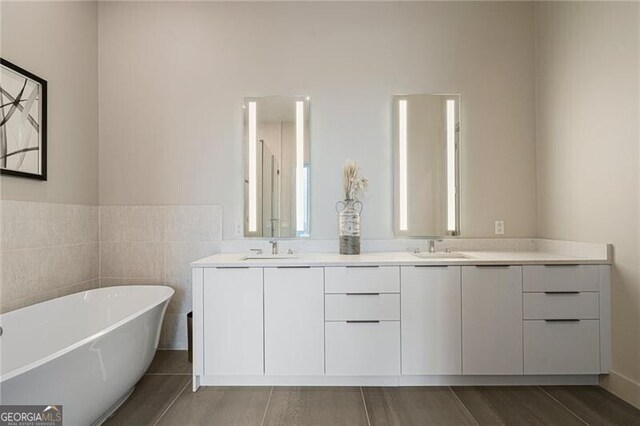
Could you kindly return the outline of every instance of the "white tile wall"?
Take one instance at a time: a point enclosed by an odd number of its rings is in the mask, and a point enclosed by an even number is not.
[[[452,237],[436,242],[436,250],[441,251],[448,249],[455,251],[495,250],[502,251],[536,251],[535,239],[531,238],[499,238],[493,239]],[[418,247],[422,250],[428,250],[428,239],[418,238],[406,239],[398,238],[396,239],[361,239],[361,252],[391,252],[404,251]],[[280,244],[280,250],[285,251],[292,248],[295,252],[337,252],[339,248],[339,242],[337,238],[332,240],[300,239],[281,239]],[[267,253],[270,248],[269,239],[248,239],[223,240],[221,251],[225,253],[247,252],[252,248],[260,248]]]
[[[195,206],[91,206],[9,201],[2,200],[0,206],[0,312],[5,312],[64,295],[99,287],[138,284],[146,285],[165,284],[174,288],[176,292],[169,305],[161,337],[161,346],[168,348],[187,348],[186,313],[191,310],[191,285],[190,262],[220,251],[222,232],[222,208],[215,205]]]
[[[176,292],[168,308],[161,337],[161,346],[167,348],[185,348],[187,344],[185,314],[191,310],[191,277],[190,262],[223,251],[245,252],[254,247],[269,248],[266,240],[249,239],[222,241],[222,207],[217,205],[191,206],[88,206],[28,202],[2,201],[0,205],[0,313],[63,295],[92,288],[134,284],[147,285],[162,284],[171,286]],[[533,239],[448,239],[438,245],[438,250],[447,247],[462,249],[498,249],[525,250],[536,249]],[[396,251],[418,246],[426,248],[426,241],[413,239],[363,240],[363,251]],[[282,250],[292,248],[298,251],[335,251],[338,247],[337,240],[286,240],[281,242]]]
[[[222,207],[215,205],[201,206],[100,206],[100,240],[100,287],[137,284],[147,285],[162,284],[171,286],[176,292],[171,301],[166,314],[160,343],[163,348],[187,348],[186,314],[191,310],[191,277],[190,262],[215,253],[220,252],[222,233]]]
[[[98,207],[92,206],[13,201],[1,200],[0,205],[0,301],[0,312],[5,312],[57,297],[76,292],[98,287],[99,257],[98,228]]]
[[[162,282],[164,274],[164,266],[163,253],[164,247],[162,241],[146,242],[106,242],[100,241],[100,278],[144,278],[155,279],[158,283]]]

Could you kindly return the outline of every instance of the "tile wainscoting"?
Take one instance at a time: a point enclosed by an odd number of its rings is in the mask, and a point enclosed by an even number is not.
[[[219,252],[222,238],[222,207],[216,205],[196,206],[92,206],[1,200],[0,205],[0,313],[9,311],[72,293],[106,286],[136,284],[167,284],[177,291],[168,307],[160,343],[161,348],[187,348],[186,314],[191,310],[191,284],[190,263],[194,260]]]
[[[171,286],[176,292],[171,301],[166,314],[160,344],[160,348],[183,349],[187,347],[187,334],[186,315],[191,309],[191,274],[190,263],[195,260],[219,252],[222,238],[222,207],[218,205],[206,205],[202,206],[99,206],[100,272],[100,287],[119,285],[141,284],[145,285],[162,284]]]
[[[170,303],[165,320],[160,344],[162,348],[183,349],[187,347],[186,313],[191,310],[191,279],[190,262],[220,252],[246,252],[251,248],[259,247],[269,251],[267,240],[243,239],[222,241],[222,209],[221,205],[159,206],[93,206],[11,201],[0,201],[0,280],[0,312],[5,312],[57,297],[88,289],[118,285],[140,284],[144,285],[163,284],[171,286],[176,292]],[[600,246],[532,239],[476,239],[456,238],[437,243],[437,249],[532,251],[538,249],[562,252],[586,251],[593,255],[607,256]],[[389,239],[385,240],[363,240],[363,251],[404,251],[411,247],[426,249],[426,241],[419,239]],[[338,240],[307,240],[283,240],[282,249],[292,248],[297,251],[337,251]]]
[[[0,208],[0,312],[6,312],[57,297],[98,287],[99,265],[98,206],[72,205],[1,200]]]

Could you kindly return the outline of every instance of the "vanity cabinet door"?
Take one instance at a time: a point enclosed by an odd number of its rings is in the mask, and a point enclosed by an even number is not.
[[[263,268],[204,268],[204,365],[205,375],[263,375]]]
[[[422,267],[407,266],[401,268],[402,344],[402,375],[411,375],[462,374],[461,310],[461,293],[460,266],[444,266]]]
[[[375,320],[355,321],[338,321],[326,322],[326,375],[356,376],[371,376],[398,375],[400,371],[400,321],[381,321]]]
[[[525,374],[596,374],[600,373],[599,320],[583,320],[577,319],[575,320],[532,320],[524,322],[524,370]]]
[[[496,375],[523,374],[522,272],[522,266],[464,266],[462,270],[462,321],[463,375]]]
[[[323,268],[266,268],[264,273],[265,297],[264,301],[265,311],[265,375],[324,375],[324,277]]]

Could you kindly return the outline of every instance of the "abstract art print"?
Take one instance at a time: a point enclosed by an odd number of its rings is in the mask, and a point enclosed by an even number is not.
[[[0,173],[3,174],[43,180],[47,179],[46,148],[46,142],[47,130],[46,126],[47,90],[47,82],[33,74],[5,60],[0,57]]]

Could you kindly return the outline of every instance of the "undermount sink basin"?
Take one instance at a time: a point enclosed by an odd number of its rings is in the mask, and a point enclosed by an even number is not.
[[[427,252],[422,253],[412,253],[413,256],[423,259],[467,259],[470,257],[461,253],[451,252],[453,253],[439,252],[433,253]]]
[[[240,260],[267,260],[288,259],[296,259],[299,257],[294,254],[250,254],[242,257]]]

